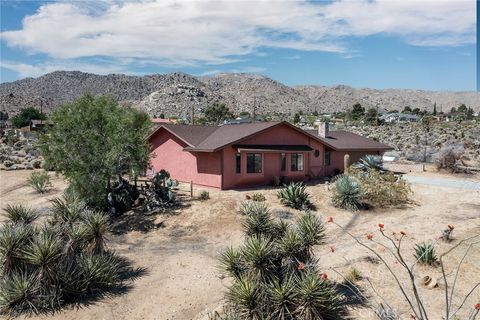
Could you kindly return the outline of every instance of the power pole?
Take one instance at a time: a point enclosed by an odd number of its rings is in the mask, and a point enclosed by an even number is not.
[[[192,104],[191,111],[191,125],[194,125],[195,123],[195,106],[196,105]]]
[[[252,118],[253,118],[252,122],[255,122],[256,116],[256,97],[254,94],[253,99],[253,103]]]

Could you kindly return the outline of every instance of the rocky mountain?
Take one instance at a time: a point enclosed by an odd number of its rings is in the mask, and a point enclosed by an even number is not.
[[[402,109],[406,106],[423,109],[431,110],[436,101],[439,110],[447,111],[464,103],[480,112],[480,94],[475,92],[428,91],[395,89],[380,90],[364,88],[359,89],[342,85],[330,87],[322,86],[300,86],[290,87],[261,75],[232,73],[201,77],[195,77],[184,73],[161,74],[142,76],[131,76],[119,74],[99,75],[74,71],[56,71],[37,78],[29,78],[9,83],[0,83],[0,99],[1,109],[13,114],[25,106],[42,106],[47,113],[57,106],[74,99],[88,92],[95,94],[109,94],[120,101],[130,103],[152,115],[164,114],[168,116],[188,117],[193,107],[199,113],[210,103],[217,101],[225,102],[234,112],[248,111],[252,112],[254,104],[258,114],[267,113],[291,113],[299,110],[308,111],[330,112],[346,110],[359,101],[366,108],[379,106],[381,110]]]

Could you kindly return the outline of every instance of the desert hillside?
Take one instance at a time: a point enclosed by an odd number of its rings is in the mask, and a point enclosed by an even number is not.
[[[0,83],[0,101],[2,110],[12,113],[25,106],[38,105],[42,102],[44,110],[50,111],[57,106],[74,99],[88,92],[95,95],[108,94],[123,102],[130,102],[152,115],[163,113],[170,116],[186,117],[193,106],[199,114],[206,105],[214,101],[222,101],[235,111],[252,111],[254,102],[258,113],[292,113],[300,110],[305,111],[331,112],[345,110],[359,101],[365,108],[378,106],[382,110],[402,109],[406,106],[423,109],[432,110],[435,102],[444,112],[463,103],[477,111],[480,111],[480,95],[475,92],[442,92],[396,89],[379,90],[364,88],[357,88],[341,85],[331,87],[306,85],[291,87],[261,75],[232,73],[201,77],[196,77],[182,73],[160,74],[141,76],[132,76],[119,74],[99,75],[74,71],[56,71],[37,78],[29,78],[9,83]]]

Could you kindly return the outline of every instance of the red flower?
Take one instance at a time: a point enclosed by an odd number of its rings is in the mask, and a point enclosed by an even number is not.
[[[385,224],[382,223],[378,224],[378,225],[381,231],[384,227],[384,225]]]
[[[474,307],[476,310],[480,310],[480,303],[478,303],[474,305]]]
[[[322,281],[323,280],[327,280],[328,278],[328,277],[327,273],[323,273],[321,276]]]
[[[448,228],[451,232],[454,228],[454,226],[450,224],[449,223]]]
[[[403,237],[404,236],[407,234],[403,231],[400,231],[400,233]]]
[[[372,240],[373,238],[373,234],[367,234],[367,238],[368,240]]]
[[[302,262],[300,262],[298,266],[298,270],[304,270],[305,268],[305,264]]]
[[[335,247],[333,246],[330,247],[331,252],[335,252]]]
[[[327,220],[328,223],[333,223],[333,217],[330,216]]]

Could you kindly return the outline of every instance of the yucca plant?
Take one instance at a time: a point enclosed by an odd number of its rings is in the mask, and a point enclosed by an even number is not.
[[[33,189],[39,193],[45,193],[47,192],[53,187],[50,181],[50,177],[48,173],[44,171],[34,171],[27,180],[27,182]]]
[[[38,218],[39,214],[35,211],[22,205],[12,205],[8,204],[3,210],[6,212],[2,215],[7,218],[9,222],[16,224],[29,224],[33,222]]]
[[[60,223],[66,223],[71,224],[77,222],[81,217],[82,212],[84,212],[87,208],[85,203],[78,195],[71,191],[66,191],[61,198],[56,198],[51,200],[52,206],[51,215],[53,224]]]
[[[358,211],[362,206],[361,200],[362,196],[361,187],[359,181],[355,177],[348,175],[340,175],[336,180],[333,188],[332,199],[334,206],[342,208],[347,210],[354,211]]]
[[[22,266],[23,260],[22,249],[29,244],[34,234],[34,230],[32,226],[22,224],[18,225],[6,224],[0,228],[0,258],[2,273],[5,274],[11,274],[15,269]]]
[[[282,204],[295,209],[305,209],[311,206],[310,199],[309,201],[310,196],[308,192],[306,192],[306,185],[301,182],[293,182],[286,186],[286,185],[278,191],[277,196],[280,200]]]
[[[353,166],[364,171],[372,170],[371,169],[379,171],[383,171],[385,170],[383,166],[383,160],[381,156],[371,155],[365,155]]]
[[[244,319],[261,319],[262,311],[261,309],[262,307],[260,302],[261,294],[260,288],[257,286],[257,282],[250,276],[244,275],[234,280],[234,282],[228,292],[226,296],[228,300],[232,303],[240,316]]]
[[[123,270],[125,262],[113,253],[105,253],[103,254],[81,254],[77,261],[79,269],[84,279],[86,290],[91,291],[101,289],[107,289],[116,285],[121,281],[121,274]]]
[[[57,264],[61,258],[63,253],[63,244],[56,231],[50,227],[44,227],[37,235],[32,242],[23,249],[22,250],[22,258],[29,264],[33,266],[40,282],[41,282],[48,286],[56,282],[57,272]]]
[[[275,227],[274,223],[270,216],[269,210],[262,210],[257,211],[253,210],[247,215],[245,220],[243,224],[244,231],[247,236],[252,236],[256,235],[258,236],[263,235],[267,235],[271,234]]]
[[[18,272],[4,277],[0,279],[0,314],[3,313],[13,317],[21,314],[22,313],[30,314],[38,312],[37,303],[38,292],[39,290],[38,284],[35,274],[24,272]]]
[[[298,307],[297,312],[298,319],[309,320],[313,320],[320,319],[324,320],[331,319],[338,319],[343,310],[341,303],[341,297],[328,280],[321,279],[321,276],[316,272],[312,271],[308,271],[302,274],[296,286],[297,302]]]
[[[307,258],[311,256],[313,247],[317,245],[324,244],[326,238],[324,225],[321,221],[318,216],[309,211],[296,218],[297,229],[298,227],[298,233],[302,241],[302,247],[305,251]]]
[[[295,287],[296,285],[294,276],[290,275],[281,281],[279,279],[275,279],[268,285],[267,290],[267,294],[269,298],[269,303],[271,308],[272,314],[273,319],[285,320],[294,318],[296,308],[297,308],[296,300],[297,296],[297,291]]]
[[[267,214],[268,214],[268,206],[265,202],[257,201],[246,200],[246,201],[241,202],[240,206],[240,210],[243,215],[247,215],[247,216],[253,213],[262,214],[262,213]]]
[[[227,272],[230,276],[235,277],[239,277],[245,271],[245,267],[242,255],[239,250],[232,247],[228,247],[223,251],[219,254],[219,258],[221,269]]]
[[[414,255],[418,262],[422,264],[430,265],[434,265],[438,263],[438,259],[436,255],[435,248],[433,244],[422,243],[420,244],[416,244],[415,247],[415,253]]]
[[[271,274],[275,269],[275,260],[278,258],[275,246],[270,239],[263,236],[252,236],[247,239],[241,251],[246,266],[250,274],[261,279],[271,275]]]
[[[352,267],[348,272],[345,277],[346,283],[349,284],[353,284],[363,278],[361,272],[357,269],[354,267]]]
[[[226,312],[224,318],[219,315],[216,319],[227,319],[231,316],[235,319],[338,319],[344,311],[341,301],[341,295],[337,293],[333,284],[321,275],[317,269],[317,261],[313,255],[312,247],[324,243],[325,237],[324,227],[319,218],[310,212],[303,213],[291,226],[282,220],[276,221],[270,217],[268,207],[260,215],[266,223],[274,227],[262,229],[262,233],[247,236],[244,244],[240,249],[228,248],[219,255],[221,268],[234,279],[226,297],[234,312]],[[246,217],[247,221],[257,214],[250,213]]]
[[[108,231],[109,219],[107,215],[101,212],[91,211],[85,211],[82,216],[83,227],[84,233],[84,238],[87,252],[94,253],[101,253],[105,251],[106,241],[106,235]]]

